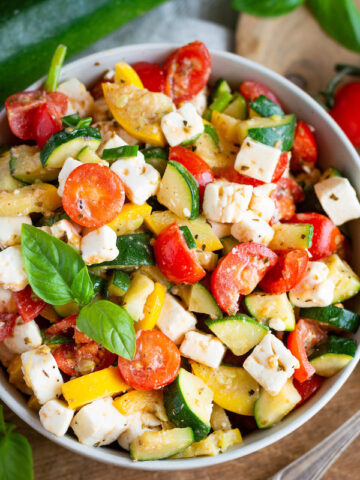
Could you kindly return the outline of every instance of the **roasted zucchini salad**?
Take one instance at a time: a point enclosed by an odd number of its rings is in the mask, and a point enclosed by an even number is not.
[[[322,172],[317,165],[316,131],[287,111],[275,94],[259,82],[239,78],[239,84],[230,86],[224,78],[210,83],[211,58],[204,44],[196,41],[173,52],[162,65],[143,62],[132,65],[120,61],[89,90],[75,77],[58,82],[65,51],[62,45],[57,48],[43,89],[12,94],[5,103],[9,126],[18,141],[2,150],[0,161],[0,359],[12,383],[28,397],[29,408],[38,410],[42,427],[59,437],[71,430],[80,442],[91,447],[107,445],[127,450],[134,461],[216,455],[241,442],[243,434],[273,426],[320,389],[325,378],[336,374],[354,358],[357,346],[351,336],[359,327],[359,316],[342,304],[360,291],[360,279],[348,263],[350,244],[345,223],[360,216],[360,205],[352,185],[335,167]]]

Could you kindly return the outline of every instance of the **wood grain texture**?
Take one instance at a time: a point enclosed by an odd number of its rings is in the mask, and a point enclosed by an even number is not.
[[[58,446],[39,435],[6,408],[5,415],[7,421],[15,424],[19,427],[17,431],[26,435],[32,446],[34,454],[35,470],[35,480],[117,480],[121,478],[128,480],[167,480],[170,474],[172,480],[231,480],[235,479],[258,480],[265,480],[269,477],[314,446],[344,422],[358,409],[360,389],[360,369],[359,366],[338,394],[314,417],[298,430],[275,444],[244,458],[213,467],[197,470],[181,472],[146,472],[110,467],[74,454]],[[360,471],[360,457],[358,453],[360,445],[359,437],[336,462],[326,474],[324,478],[328,480],[354,480],[354,472]]]
[[[360,55],[345,49],[325,34],[306,7],[301,7],[290,14],[274,18],[261,18],[244,14],[239,17],[236,39],[236,50],[238,54],[260,63],[284,75],[312,94],[324,89],[330,79],[334,74],[333,68],[335,63],[347,63],[360,65]],[[360,0],[356,0],[358,5],[360,6]]]

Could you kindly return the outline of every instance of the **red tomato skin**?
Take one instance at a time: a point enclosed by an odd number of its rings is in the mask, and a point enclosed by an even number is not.
[[[169,160],[175,161],[182,164],[191,174],[195,179],[199,185],[199,189],[200,201],[202,201],[206,185],[214,181],[214,175],[211,169],[205,161],[200,157],[193,152],[186,148],[181,146],[170,147]]]
[[[30,285],[29,285],[24,289],[17,292],[13,292],[13,295],[18,313],[22,318],[25,323],[29,322],[35,319],[41,312],[47,304],[41,299],[34,294]]]
[[[297,390],[301,397],[301,401],[295,406],[298,407],[308,400],[321,386],[323,384],[324,378],[323,378],[315,374],[310,378],[301,383],[294,378],[293,383],[294,386]]]
[[[171,281],[178,284],[185,283],[193,284],[201,280],[207,274],[197,261],[193,252],[188,247],[179,226],[174,222],[159,233],[154,245],[154,252],[157,265],[166,278]]]
[[[13,333],[16,323],[17,315],[13,313],[1,313],[0,316],[0,342],[4,340]]]
[[[178,105],[183,102],[190,100],[198,94],[207,84],[211,73],[211,57],[205,45],[201,42],[195,41],[178,49],[169,56],[164,63],[163,67],[165,72],[165,93],[172,98],[175,104]]]
[[[72,334],[76,324],[77,315],[71,315],[71,316],[64,318],[53,324],[48,328],[44,331],[47,336],[53,336],[61,334]]]
[[[296,127],[295,138],[294,143],[292,148],[291,167],[292,171],[300,171],[304,170],[304,167],[313,168],[317,161],[318,156],[318,152],[316,140],[314,135],[312,131],[308,125],[304,121],[299,121]]]
[[[211,275],[211,289],[212,293],[220,307],[231,316],[239,310],[239,304],[240,296],[250,294],[262,279],[268,270],[274,266],[278,260],[277,255],[271,250],[263,245],[255,243],[243,243],[235,246],[225,257],[223,257]]]
[[[295,369],[294,378],[301,383],[313,376],[315,372],[315,368],[312,366],[307,357],[307,351],[313,346],[318,343],[324,338],[326,337],[326,332],[319,326],[305,319],[300,319],[297,323],[294,331],[290,332],[287,342],[287,347],[299,362],[300,365],[298,369]]]
[[[323,215],[316,213],[300,213],[295,215],[288,221],[291,223],[307,223],[313,225],[313,230],[312,245],[309,249],[312,261],[320,260],[329,256],[336,251],[342,240],[342,235],[339,230],[330,219]]]
[[[120,212],[123,206],[125,199],[125,191],[124,186],[119,176],[107,167],[96,164],[87,163],[79,166],[70,173],[65,183],[63,195],[63,207],[66,212],[73,221],[82,226],[98,228],[112,221]]]
[[[289,164],[290,154],[289,152],[283,152],[280,156],[279,160],[276,166],[271,182],[273,183],[277,183],[281,178],[283,174],[287,168]]]
[[[114,83],[114,78],[104,78],[104,77],[97,81],[97,82],[91,90],[91,94],[94,98],[96,100],[104,97],[103,92],[102,84],[105,83]]]
[[[267,272],[260,284],[260,286],[264,292],[271,294],[281,294],[289,291],[297,285],[305,274],[309,259],[308,253],[304,250],[300,249],[295,249],[287,251],[280,252],[278,261],[274,267]]]
[[[256,187],[264,184],[264,182],[260,180],[241,174],[232,167],[225,167],[223,168],[217,169],[215,174],[215,178],[224,178],[230,182],[237,183],[245,185],[250,185]]]
[[[240,92],[247,101],[251,100],[252,101],[259,97],[261,95],[263,95],[281,107],[281,105],[275,94],[267,87],[259,82],[251,81],[245,81],[241,83],[239,90]]]
[[[160,331],[154,330],[140,330],[137,335],[136,344],[136,353],[132,361],[119,357],[118,362],[120,373],[125,382],[137,390],[149,390],[158,389],[172,382],[176,377],[180,368],[181,359],[179,350],[173,341]]]
[[[334,100],[334,107],[329,112],[330,114],[343,130],[355,147],[360,147],[360,122],[358,113],[360,109],[360,82],[349,82],[339,88],[336,92]]]
[[[58,367],[62,372],[71,377],[76,376],[77,374],[75,354],[75,347],[74,343],[66,343],[61,345],[52,351],[52,354],[56,362]]]
[[[136,62],[138,63],[132,64],[132,68],[136,71],[140,78],[145,88],[153,92],[165,93],[165,73],[163,68],[158,64],[147,62]]]
[[[35,139],[40,149],[44,146],[49,138],[55,133],[59,131],[63,128],[61,120],[58,114],[56,108],[52,104],[47,102],[38,107],[34,114],[33,123],[34,133]]]

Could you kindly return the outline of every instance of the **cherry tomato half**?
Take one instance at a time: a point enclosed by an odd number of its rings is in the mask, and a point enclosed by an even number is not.
[[[260,283],[260,287],[267,293],[272,294],[281,294],[289,291],[297,285],[305,274],[309,259],[308,253],[302,249],[295,249],[293,250],[281,252],[277,263],[273,268],[268,271]]]
[[[62,123],[57,110],[52,103],[46,102],[37,108],[34,115],[33,120],[34,138],[41,150],[45,144],[50,137],[55,133],[59,131],[63,128]]]
[[[10,335],[11,335],[15,327],[17,316],[16,314],[12,313],[1,313],[0,316],[0,341],[2,341]]]
[[[196,41],[180,48],[171,54],[165,62],[163,67],[166,75],[165,84],[165,93],[172,98],[175,104],[179,104],[190,100],[198,94],[206,85],[209,79],[211,68],[211,60],[210,55],[205,45],[202,42]]]
[[[298,407],[310,398],[321,386],[323,384],[324,378],[323,378],[315,374],[310,378],[301,383],[296,379],[294,377],[293,384],[294,386],[300,394],[301,398],[300,402],[296,406]]]
[[[136,344],[136,352],[132,362],[119,356],[118,363],[120,373],[126,383],[134,388],[138,390],[149,390],[158,389],[172,382],[177,376],[180,366],[181,359],[179,351],[175,343],[160,331],[154,330],[140,330],[137,335]]]
[[[233,167],[225,167],[223,168],[217,169],[215,174],[215,178],[224,178],[230,182],[237,183],[245,185],[250,185],[256,187],[265,184],[260,180],[238,173]]]
[[[190,150],[184,147],[180,146],[170,148],[169,156],[169,160],[175,161],[180,163],[190,172],[197,182],[199,186],[200,201],[202,201],[206,185],[214,181],[214,176],[212,170],[204,160]]]
[[[270,268],[274,266],[278,260],[277,255],[271,250],[263,245],[255,243],[243,243],[236,246],[221,260],[211,276],[211,290],[217,302],[222,309],[230,315],[235,314],[238,310],[240,295],[246,295],[252,292]]]
[[[44,331],[47,336],[53,336],[61,334],[73,334],[74,329],[76,325],[76,321],[77,315],[72,315],[70,316],[65,318],[53,324],[48,328]]]
[[[335,94],[334,101],[334,107],[330,110],[330,114],[343,130],[355,147],[360,147],[360,122],[358,113],[360,108],[360,82],[349,82],[338,89]]]
[[[292,149],[291,165],[291,169],[295,171],[301,171],[305,168],[313,168],[317,160],[318,155],[316,142],[315,137],[309,126],[303,121],[299,121],[296,128],[295,137],[294,143]]]
[[[120,212],[123,206],[125,198],[125,193],[124,186],[119,176],[107,167],[97,164],[88,163],[79,166],[70,173],[65,183],[63,195],[63,208],[72,220],[82,226],[98,228],[112,221]]]
[[[34,294],[30,285],[29,285],[24,289],[17,292],[13,292],[13,295],[18,313],[22,318],[25,323],[34,320],[41,312],[47,304],[41,299]]]
[[[323,215],[316,213],[300,213],[294,215],[289,221],[292,223],[305,223],[313,225],[312,245],[309,249],[312,261],[319,260],[333,254],[341,243],[343,237],[340,231],[333,223],[330,219]]]
[[[195,254],[188,247],[179,226],[175,223],[173,223],[160,232],[155,242],[154,248],[154,252],[157,265],[163,274],[171,281],[178,284],[185,283],[193,284],[199,281],[205,276],[206,272],[200,265],[196,259]]]
[[[245,81],[241,83],[239,90],[240,92],[247,101],[251,100],[253,101],[261,95],[263,95],[278,105],[281,106],[281,105],[275,94],[267,87],[259,82],[251,81]]]
[[[136,71],[140,78],[145,88],[153,92],[165,93],[165,75],[163,67],[157,64],[152,63],[148,62],[136,62],[138,63],[132,64],[132,68]]]

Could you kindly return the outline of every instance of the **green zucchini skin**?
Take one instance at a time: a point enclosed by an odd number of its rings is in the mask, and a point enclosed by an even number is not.
[[[346,355],[354,357],[356,352],[356,344],[354,340],[333,335],[328,337],[319,343],[314,349],[309,358],[310,361],[327,354],[331,354]]]
[[[151,245],[150,246],[151,235],[147,233],[138,233],[136,234],[121,235],[117,239],[117,247],[119,250],[119,255],[114,260],[97,264],[96,267],[107,268],[118,268],[135,266],[146,265],[155,265],[155,262]]]
[[[91,45],[98,40],[140,15],[164,2],[166,0],[88,0],[84,2],[75,2],[71,0],[64,0],[56,2],[52,0],[12,0],[1,3],[0,24],[0,104],[4,102],[9,95],[22,90],[44,75],[48,70],[52,56],[57,46],[61,43],[68,47],[67,59]],[[20,12],[14,16],[14,11]]]
[[[320,307],[302,308],[300,311],[300,317],[315,320],[330,326],[336,327],[342,329],[347,330],[354,333],[358,330],[360,322],[360,318],[358,314],[344,308],[337,307],[334,305],[330,305],[326,307]]]
[[[282,152],[291,150],[294,141],[295,133],[296,120],[295,115],[288,115],[285,123],[284,119],[279,125],[269,127],[259,128],[250,128],[248,131],[248,136],[255,140],[259,142],[273,147],[277,141],[281,141],[282,145]]]
[[[269,117],[273,115],[284,115],[284,113],[280,106],[275,103],[263,95],[261,95],[251,102],[250,107],[253,110],[262,117]]]

